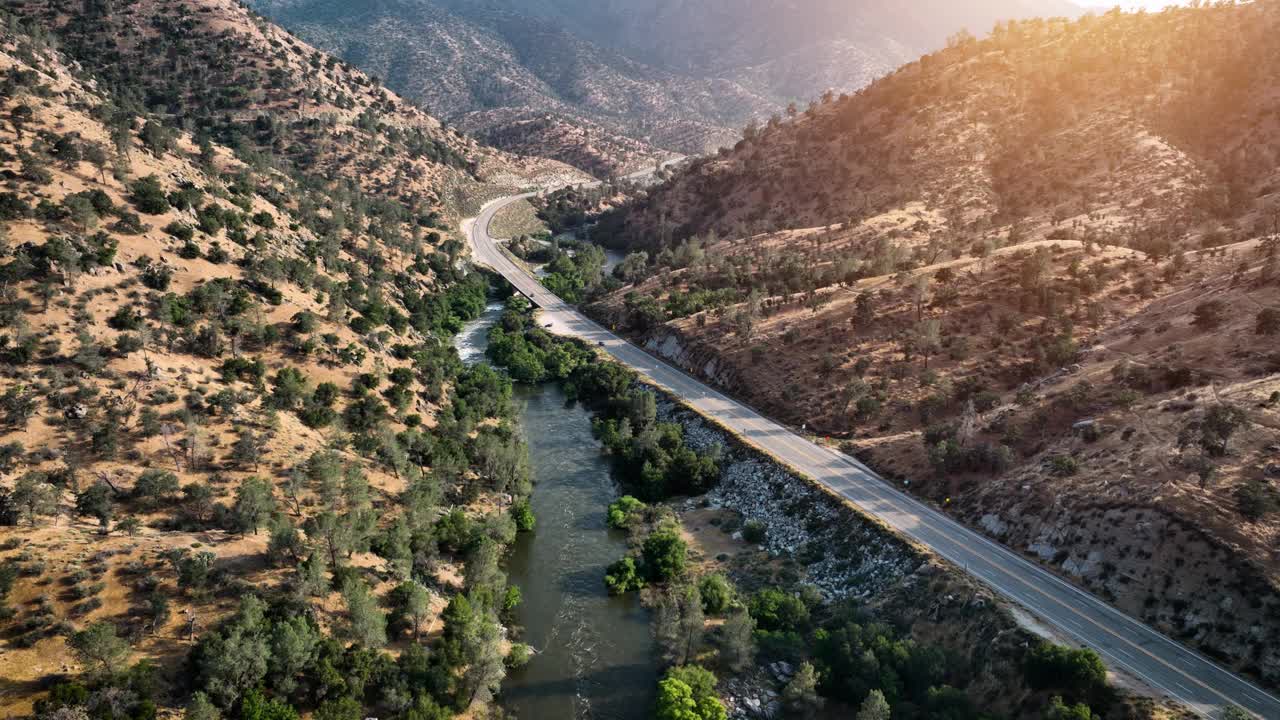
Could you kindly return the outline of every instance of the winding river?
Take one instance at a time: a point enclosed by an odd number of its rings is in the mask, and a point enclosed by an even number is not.
[[[650,716],[658,672],[647,612],[633,595],[622,598],[609,597],[603,585],[604,568],[626,552],[625,537],[605,527],[605,511],[617,493],[606,462],[592,434],[589,413],[578,405],[567,405],[563,391],[553,383],[533,388],[517,387],[516,396],[536,484],[531,500],[537,519],[536,531],[519,537],[507,562],[510,581],[521,588],[524,599],[517,618],[524,631],[520,639],[536,650],[527,667],[512,672],[503,684],[503,705],[523,720],[639,720]],[[498,319],[501,306],[491,306],[482,318],[469,324],[457,338],[458,353],[468,362],[482,361],[489,327]]]

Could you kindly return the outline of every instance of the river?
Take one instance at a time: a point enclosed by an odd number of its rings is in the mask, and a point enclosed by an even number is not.
[[[590,415],[580,405],[567,405],[562,390],[553,383],[535,387],[517,387],[516,397],[536,485],[530,502],[537,517],[536,531],[519,536],[506,565],[511,583],[520,586],[524,598],[516,619],[524,631],[520,639],[536,650],[527,666],[511,673],[503,684],[502,703],[521,720],[639,720],[650,717],[658,672],[648,613],[633,594],[622,598],[609,597],[602,582],[606,566],[626,553],[625,536],[605,526],[606,507],[617,496],[607,462],[591,432]],[[492,306],[482,318],[469,324],[456,339],[460,354],[474,362],[483,358],[487,330],[501,313]]]

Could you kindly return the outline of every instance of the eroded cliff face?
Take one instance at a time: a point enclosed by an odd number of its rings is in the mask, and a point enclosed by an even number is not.
[[[739,375],[732,365],[722,359],[714,347],[689,341],[678,329],[665,326],[658,329],[644,339],[643,346],[647,351],[664,359],[700,379],[724,390],[733,390],[739,387]]]
[[[1006,506],[975,508],[960,513],[962,519],[1005,544],[1032,557],[1164,633],[1273,686],[1280,682],[1280,612],[1280,599],[1264,575],[1227,546],[1191,524],[1154,508],[1121,504],[1088,505],[1013,503]]]

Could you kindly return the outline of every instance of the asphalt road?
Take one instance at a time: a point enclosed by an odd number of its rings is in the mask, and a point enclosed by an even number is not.
[[[1003,596],[1015,602],[1064,635],[1098,651],[1111,668],[1127,673],[1204,717],[1219,717],[1223,708],[1233,704],[1248,709],[1265,720],[1280,720],[1280,699],[1062,579],[891,486],[858,461],[810,441],[687,375],[608,331],[556,297],[505,256],[488,232],[490,221],[501,207],[529,195],[501,199],[487,205],[468,229],[475,261],[499,272],[543,310],[541,322],[551,324],[551,330],[595,343],[621,362],[739,434],[743,439],[845,497],[859,508],[961,568]]]

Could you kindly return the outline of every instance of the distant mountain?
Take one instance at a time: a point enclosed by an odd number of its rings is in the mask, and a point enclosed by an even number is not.
[[[982,34],[1001,18],[1078,13],[1077,7],[1061,0],[988,0],[960,5],[942,0],[810,0],[801,12],[793,0],[388,0],[249,0],[250,5],[320,46],[385,79],[388,86],[475,135],[511,151],[543,153],[601,175],[631,169],[666,152],[697,153],[736,141],[743,125],[830,90],[853,90],[928,50],[944,45],[948,36],[965,27]]]

